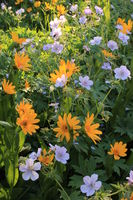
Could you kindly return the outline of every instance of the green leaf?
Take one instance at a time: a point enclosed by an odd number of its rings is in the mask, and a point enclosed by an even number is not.
[[[15,159],[14,162],[10,160],[6,160],[5,163],[5,171],[8,183],[10,186],[11,187],[15,186],[18,180],[19,174],[18,168],[17,167],[17,163]]]
[[[75,175],[71,177],[70,178],[69,186],[74,187],[77,189],[81,188],[80,187],[83,183],[83,177],[78,175]]]
[[[12,127],[12,125],[5,121],[0,121],[0,125],[7,127],[8,125],[8,127]]]

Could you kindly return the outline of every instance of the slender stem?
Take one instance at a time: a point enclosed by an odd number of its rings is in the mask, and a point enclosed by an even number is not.
[[[115,195],[123,191],[121,189],[117,191],[108,195],[108,197]]]
[[[56,183],[58,184],[61,189],[65,194],[67,196],[67,200],[72,200],[70,198],[62,186],[56,178],[55,179]]]
[[[110,93],[112,89],[111,87],[105,96],[101,104],[103,105],[104,102]],[[100,109],[101,110],[98,110],[95,116],[96,119],[98,115],[101,111],[103,107],[102,105]]]

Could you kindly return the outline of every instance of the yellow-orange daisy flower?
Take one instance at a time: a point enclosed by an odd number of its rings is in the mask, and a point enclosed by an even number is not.
[[[58,0],[52,0],[52,4],[56,4]]]
[[[30,89],[30,86],[28,81],[26,79],[25,84],[25,88],[26,90]]]
[[[21,44],[27,40],[24,38],[19,38],[17,33],[13,32],[11,33],[12,39],[13,41],[19,44]]]
[[[127,34],[132,30],[133,24],[132,20],[128,20],[128,24],[124,23],[122,25],[123,29],[121,31],[122,33]]]
[[[45,2],[45,10],[47,10],[47,11],[52,9],[52,5],[51,7],[50,3]]]
[[[80,120],[77,119],[77,117],[73,117],[73,119],[71,115],[69,112],[68,116],[67,116],[66,112],[62,118],[59,114],[57,125],[58,125],[58,127],[53,129],[54,132],[57,132],[56,137],[59,137],[61,141],[65,138],[67,142],[69,142],[71,138],[71,131],[73,135],[72,138],[75,139],[80,135],[77,133],[77,129],[78,131],[81,127],[79,126]]]
[[[76,63],[72,63],[68,60],[66,64],[64,60],[61,60],[60,63],[59,70],[55,70],[53,74],[52,72],[50,75],[50,81],[54,83],[56,83],[57,78],[62,78],[60,77],[64,74],[67,78],[70,78],[75,72],[79,71],[79,68],[74,64]]]
[[[32,7],[28,7],[30,8],[27,8],[27,12],[30,13],[32,11]]]
[[[57,6],[58,15],[61,16],[59,15],[64,15],[66,12],[65,7],[62,5],[57,5]]]
[[[88,136],[88,138],[89,136],[91,140],[96,144],[96,142],[101,140],[101,138],[97,135],[101,135],[102,133],[102,131],[96,129],[99,128],[100,124],[99,123],[93,124],[92,124],[94,120],[94,115],[93,113],[90,117],[89,114],[89,113],[88,111],[87,117],[85,121],[85,131]]]
[[[117,24],[122,24],[120,25],[124,24],[125,20],[125,19],[118,18],[117,20]]]
[[[108,58],[108,57],[113,58],[115,58],[115,56],[111,53],[105,50],[102,50],[102,52],[104,55],[104,56]]]
[[[130,198],[130,200],[133,200],[133,193],[132,191]]]
[[[128,154],[126,154],[127,150],[126,145],[127,147],[127,144],[123,144],[123,142],[121,141],[119,142],[115,142],[114,147],[111,143],[110,147],[111,146],[110,152],[107,153],[110,155],[114,155],[114,159],[117,160],[119,160],[121,156],[122,157],[124,157]]]
[[[40,1],[35,1],[34,6],[35,7],[37,8],[40,7],[41,3]]]
[[[17,121],[16,124],[21,127],[21,128],[25,135],[28,133],[31,135],[36,132],[36,129],[39,129],[39,126],[35,124],[37,123],[41,120],[37,119],[36,118],[37,114],[33,111],[35,110],[30,110],[30,112],[26,112],[22,114],[22,112],[19,117],[18,119],[17,117]]]
[[[32,109],[32,105],[28,102],[25,103],[23,99],[22,103],[21,101],[19,105],[17,103],[16,109],[19,114],[20,115],[26,113],[31,111],[29,110],[34,110]]]
[[[15,5],[17,5],[23,2],[23,0],[16,0]]]
[[[43,155],[40,155],[39,160],[41,162],[45,165],[47,166],[52,164],[54,162],[52,162],[54,158],[54,154],[53,153],[51,154],[50,155],[51,151],[49,151],[47,152],[45,148],[43,151]]]
[[[11,95],[16,93],[15,88],[15,86],[11,85],[14,83],[11,82],[10,84],[8,79],[8,83],[5,78],[2,83],[3,88],[4,92]]]
[[[26,56],[25,53],[22,53],[21,55],[16,52],[15,55],[15,59],[14,59],[16,67],[21,70],[26,71],[30,70],[30,66],[32,66],[28,63],[30,62],[30,59],[27,54]]]

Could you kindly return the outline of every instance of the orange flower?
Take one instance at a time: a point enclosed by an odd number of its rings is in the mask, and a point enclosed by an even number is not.
[[[27,12],[30,13],[32,11],[32,7],[28,7],[30,8],[27,8]]]
[[[114,146],[110,145],[111,147],[110,152],[107,153],[110,155],[114,155],[114,159],[117,160],[119,160],[121,156],[122,157],[124,157],[128,154],[126,154],[127,150],[126,145],[127,147],[127,144],[123,144],[123,142],[121,141],[119,142],[115,142]]]
[[[12,37],[12,40],[15,42],[19,44],[21,44],[27,40],[24,38],[19,38],[17,33],[13,32],[11,33]]]
[[[111,53],[105,50],[102,50],[102,54],[103,53],[105,57],[115,58],[115,56]]]
[[[92,124],[94,120],[94,115],[93,113],[90,117],[89,114],[89,113],[88,111],[87,117],[85,121],[85,131],[88,136],[88,138],[89,136],[91,140],[96,144],[96,142],[101,140],[101,138],[97,135],[101,135],[103,133],[99,130],[96,129],[99,128],[100,124],[98,123],[92,125]]]
[[[27,54],[26,56],[25,53],[22,53],[21,55],[16,52],[15,55],[15,59],[14,59],[16,67],[21,70],[26,71],[31,70],[29,69],[30,67],[30,63],[29,65],[30,59]]]
[[[57,132],[56,137],[59,137],[61,141],[65,138],[67,142],[69,142],[71,137],[70,134],[71,130],[73,134],[73,138],[75,141],[78,135],[79,137],[79,134],[75,131],[78,130],[82,127],[80,125],[79,127],[80,120],[77,119],[77,117],[73,117],[72,119],[71,114],[72,113],[67,114],[69,115],[67,116],[66,112],[63,117],[63,119],[60,115],[58,118],[58,122],[57,123],[58,127],[53,129],[54,132]]]
[[[40,7],[41,3],[40,1],[35,1],[34,6],[35,7],[37,8]]]
[[[49,3],[45,2],[45,8],[47,11],[52,9],[51,5]]]
[[[43,156],[42,154],[39,158],[39,161],[43,163],[43,164],[47,166],[53,164],[53,162],[52,162],[54,158],[54,154],[52,154],[54,153],[50,154],[51,151],[49,151],[47,152],[45,148],[43,151]]]
[[[24,101],[19,103],[21,104],[16,106],[18,107],[16,109],[19,114],[19,118],[17,118],[17,120],[16,124],[21,127],[23,132],[24,132],[25,136],[28,132],[31,135],[36,132],[36,129],[39,129],[39,126],[35,124],[37,123],[41,120],[37,119],[36,118],[37,114],[35,112],[33,108],[32,110],[32,105],[28,103],[24,103]]]
[[[62,5],[57,5],[57,6],[58,15],[61,16],[59,15],[64,15],[66,12],[65,7]]]
[[[64,74],[67,78],[70,78],[72,75],[74,73],[80,70],[79,69],[75,64],[76,63],[72,63],[68,60],[66,64],[64,60],[61,60],[60,62],[59,71],[57,70],[55,70],[53,74],[52,72],[50,75],[51,76],[50,81],[54,83],[56,83],[57,78],[62,78],[60,77]]]
[[[25,89],[28,90],[30,89],[30,86],[27,80],[25,82]]]
[[[122,25],[123,29],[121,31],[122,33],[127,34],[132,30],[133,24],[132,20],[128,20],[128,24],[124,23]]]
[[[16,93],[15,88],[16,87],[11,84],[13,84],[12,81],[9,85],[9,79],[7,83],[5,78],[2,83],[3,89],[5,93],[10,94],[11,94],[11,95]]]
[[[52,0],[52,4],[56,4],[58,0]]]
[[[132,191],[130,198],[130,200],[133,200],[133,193]]]
[[[24,1],[22,0],[16,0],[15,5],[17,5],[21,3],[22,2]]]
[[[18,103],[16,109],[19,114],[20,115],[31,111],[29,110],[32,110],[32,105],[31,104],[27,102],[26,104],[24,101],[23,99],[22,103],[21,101],[19,106]]]
[[[117,24],[119,24],[123,25],[125,21],[125,19],[118,18],[117,20]]]

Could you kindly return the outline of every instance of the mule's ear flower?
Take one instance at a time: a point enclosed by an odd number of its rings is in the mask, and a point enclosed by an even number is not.
[[[40,1],[35,1],[34,6],[35,7],[37,8],[40,7],[41,3]]]
[[[12,37],[12,40],[15,42],[19,44],[21,44],[27,40],[24,38],[19,38],[17,33],[13,32],[11,33]]]
[[[66,12],[65,7],[62,5],[57,5],[57,6],[58,15],[61,16],[59,15],[64,15]]]
[[[30,69],[30,67],[31,65],[29,64],[30,60],[30,59],[27,54],[26,56],[25,53],[22,53],[21,55],[16,52],[15,54],[15,58],[14,59],[16,67],[20,70],[27,71],[31,70]]]
[[[114,159],[117,160],[121,159],[120,158],[120,157],[124,157],[128,154],[126,154],[127,150],[126,145],[127,147],[127,144],[123,144],[123,142],[121,141],[119,142],[115,142],[114,146],[113,147],[111,143],[110,147],[111,146],[110,152],[107,153],[110,155],[114,155]]]
[[[94,115],[93,113],[90,117],[89,114],[89,113],[88,111],[87,117],[85,121],[85,131],[88,136],[88,138],[89,136],[91,140],[96,144],[96,142],[101,140],[101,138],[97,135],[101,135],[103,133],[99,130],[96,129],[99,128],[100,124],[99,123],[93,124],[92,124],[94,119]]]
[[[7,83],[5,78],[2,83],[3,88],[4,92],[11,95],[16,93],[15,88],[16,87],[12,85],[12,81],[10,84],[9,81]]]

